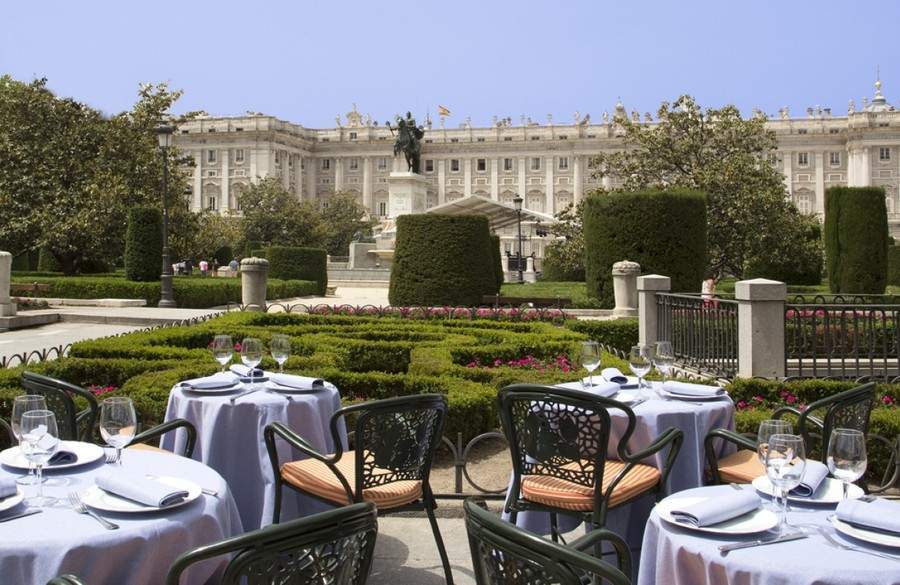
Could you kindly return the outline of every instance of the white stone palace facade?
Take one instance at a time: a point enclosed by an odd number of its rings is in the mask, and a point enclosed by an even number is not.
[[[193,210],[238,211],[238,194],[258,177],[279,177],[285,188],[303,200],[322,201],[335,191],[354,192],[374,217],[388,215],[388,177],[391,171],[406,170],[402,157],[393,157],[391,131],[354,109],[329,129],[312,129],[257,113],[233,117],[200,117],[178,127],[175,144],[195,160],[190,198]],[[604,112],[598,121],[575,113],[573,123],[558,123],[549,116],[541,124],[523,116],[519,121],[495,118],[491,127],[473,127],[469,121],[448,129],[443,118],[434,126],[428,118],[422,153],[422,172],[428,180],[427,208],[474,194],[510,204],[516,195],[522,195],[525,208],[552,215],[597,186],[616,187],[614,178],[598,176],[590,162],[596,154],[622,149],[619,131],[613,121],[616,116],[627,116],[642,123],[654,124],[650,115],[627,110],[620,102],[611,114]],[[775,163],[783,170],[788,191],[802,212],[824,213],[824,190],[833,185],[884,186],[892,231],[900,233],[900,111],[885,100],[878,81],[874,97],[856,105],[851,99],[846,115],[832,115],[831,108],[808,108],[805,117],[792,117],[785,107],[767,123],[779,140]],[[526,242],[525,254],[535,253],[540,258],[544,242],[537,238]],[[513,238],[504,238],[504,247],[510,251]]]

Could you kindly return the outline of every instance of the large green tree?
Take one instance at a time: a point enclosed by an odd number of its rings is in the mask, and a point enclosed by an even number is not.
[[[369,217],[365,208],[354,194],[347,192],[337,192],[327,197],[322,208],[322,219],[326,235],[324,242],[325,248],[330,255],[345,256],[349,253],[349,246],[356,234],[365,236],[370,235],[372,229],[376,222]]]
[[[602,154],[596,158],[597,172],[614,176],[625,190],[639,190],[651,187],[682,187],[705,192],[708,196],[708,273],[717,278],[731,275],[742,277],[747,267],[762,259],[775,263],[789,263],[802,258],[821,259],[821,243],[804,237],[808,224],[787,197],[783,176],[770,159],[777,146],[775,134],[765,127],[765,116],[743,119],[738,109],[731,105],[718,109],[703,109],[689,96],[682,96],[673,103],[664,102],[657,111],[657,124],[634,123],[623,116],[614,120],[623,135],[624,150]]]
[[[296,196],[285,190],[279,179],[270,177],[260,180],[241,193],[239,200],[242,212],[241,229],[244,242],[257,242],[264,245],[297,246],[317,247],[323,245],[326,234],[320,211],[314,204],[308,201],[299,201]]]

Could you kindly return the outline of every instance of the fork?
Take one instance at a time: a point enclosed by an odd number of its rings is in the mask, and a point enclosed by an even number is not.
[[[108,530],[115,530],[119,528],[119,526],[101,517],[85,506],[80,497],[76,492],[70,492],[68,496],[69,501],[74,511],[80,514],[85,514],[95,519]]]
[[[818,531],[833,548],[850,551],[860,552],[896,561],[900,561],[900,557],[861,547],[846,544],[838,540],[824,528],[818,527]]]

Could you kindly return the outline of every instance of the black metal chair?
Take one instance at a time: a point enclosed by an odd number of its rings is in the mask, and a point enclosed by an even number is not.
[[[0,451],[18,444],[9,424],[4,420],[0,418]]]
[[[89,442],[97,442],[96,430],[100,407],[97,398],[89,391],[64,381],[25,370],[22,376],[22,386],[30,393],[44,396],[48,409],[55,413],[60,437],[64,440],[79,440]],[[192,455],[196,439],[196,429],[189,421],[182,419],[174,419],[134,435],[131,446],[144,445],[150,441],[157,440],[164,434],[181,428],[187,433],[183,455],[188,458]],[[78,403],[85,403],[86,407],[79,409]]]
[[[644,449],[631,454],[626,447],[636,425],[636,419],[632,409],[620,402],[579,391],[529,384],[515,384],[501,390],[498,397],[501,421],[510,449],[513,471],[512,485],[505,506],[513,524],[519,511],[534,510],[550,512],[552,539],[558,541],[557,512],[579,514],[596,530],[604,527],[608,510],[652,493],[659,499],[683,441],[683,431],[670,427]],[[611,411],[622,411],[627,419],[627,425],[615,449],[617,458],[608,458],[607,452],[611,436]],[[640,463],[667,448],[662,469]]]
[[[631,581],[631,554],[625,541],[614,533],[604,529],[595,530],[566,545],[551,542],[502,520],[491,512],[481,508],[470,499],[465,502],[466,525],[474,569],[476,585],[546,585],[550,584],[569,585],[582,585],[589,582],[602,582],[617,585],[629,585]],[[617,567],[584,552],[592,550],[605,541],[611,543],[617,556]]]
[[[859,430],[868,435],[870,415],[876,401],[875,383],[871,382],[813,402],[804,411],[788,405],[773,411],[772,418],[777,420],[791,414],[796,419],[793,425],[795,434],[801,435],[804,439],[808,455],[815,454],[825,463],[831,433],[834,428],[847,428]],[[756,436],[751,434],[741,434],[722,428],[710,431],[705,438],[705,451],[713,483],[748,483],[766,472],[756,455]],[[716,444],[720,439],[738,446],[737,452],[719,459],[716,450]],[[823,410],[825,415],[820,418],[814,415]]]
[[[54,578],[47,582],[47,585],[87,585],[81,580],[77,577],[69,574],[70,575],[62,575]]]
[[[443,566],[447,584],[452,585],[453,581],[449,561],[434,513],[436,506],[429,479],[434,453],[441,439],[448,403],[443,395],[427,394],[393,398],[348,406],[335,412],[329,424],[336,452],[329,455],[319,453],[304,439],[281,423],[272,423],[265,428],[264,435],[275,478],[275,499],[274,522],[279,522],[283,485],[333,505],[346,505],[350,503],[368,501],[377,505],[380,513],[423,509],[427,514]],[[344,451],[338,426],[343,417],[355,418],[355,451]],[[279,437],[309,458],[281,464],[275,441]]]

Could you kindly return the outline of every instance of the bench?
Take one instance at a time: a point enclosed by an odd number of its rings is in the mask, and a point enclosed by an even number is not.
[[[571,306],[572,302],[571,298],[557,297],[517,297],[497,295],[484,295],[482,298],[482,304],[498,308],[502,306],[512,306],[516,307],[526,305],[536,308],[561,308]]]
[[[38,283],[10,283],[10,294],[23,293],[50,292],[51,285],[46,283]]]

